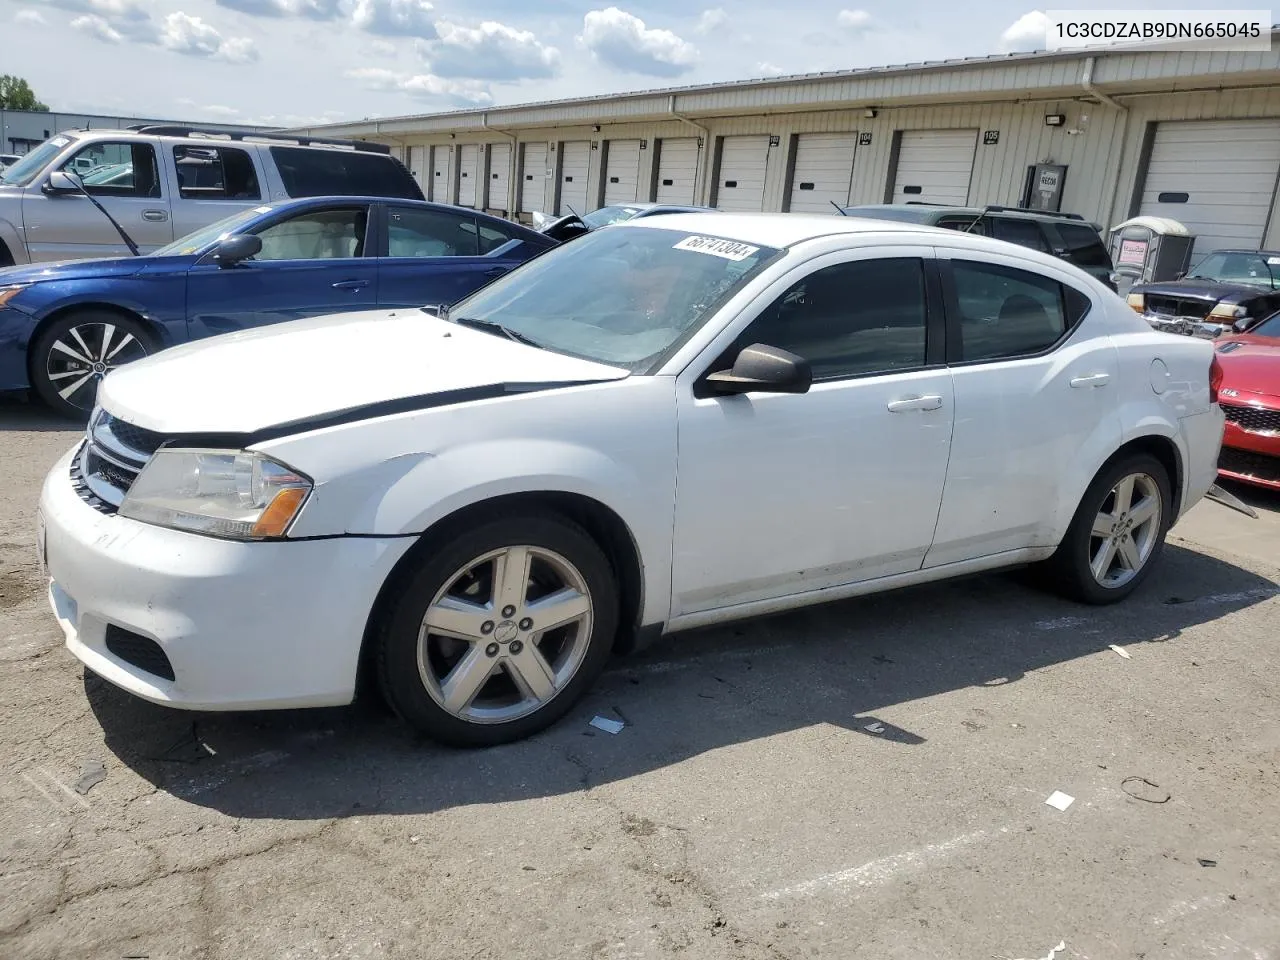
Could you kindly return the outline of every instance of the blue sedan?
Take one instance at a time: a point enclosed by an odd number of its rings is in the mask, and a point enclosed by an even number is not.
[[[518,224],[466,209],[419,201],[329,197],[303,199],[247,209],[144,257],[34,265],[0,269],[0,390],[33,389],[55,412],[80,417],[93,407],[98,381],[112,368],[172,345],[205,337],[309,316],[366,309],[450,304],[556,243]]]

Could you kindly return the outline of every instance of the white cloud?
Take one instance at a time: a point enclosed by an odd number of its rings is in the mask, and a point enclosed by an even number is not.
[[[721,8],[713,8],[702,11],[694,31],[700,34],[710,33],[727,24],[729,18],[725,10]]]
[[[644,21],[616,7],[593,11],[585,14],[582,34],[577,38],[597,61],[622,71],[660,77],[675,77],[690,71],[696,64],[699,54],[694,46],[668,30],[647,28]]]
[[[783,68],[768,62],[761,62],[756,65],[757,71],[763,76],[770,77],[779,76],[787,73]]]
[[[72,29],[85,33],[103,42],[117,44],[123,41],[123,35],[113,28],[107,20],[97,15],[83,15],[73,19],[69,24]]]
[[[19,10],[14,17],[15,22],[27,24],[45,24],[46,22],[43,16],[36,10]]]
[[[240,115],[241,111],[236,108],[223,105],[213,104],[200,107],[199,110],[203,114],[220,118],[234,118]]]
[[[393,58],[397,57],[399,52],[395,44],[384,40],[371,40],[368,45],[368,49],[369,55],[384,58]]]
[[[434,40],[437,34],[432,20],[433,6],[428,0],[357,0],[352,16],[352,21],[356,27],[370,33],[387,36],[411,36]]]
[[[219,31],[201,19],[181,12],[176,12],[166,16],[158,38],[159,45],[171,51],[186,55],[221,60],[233,63],[248,63],[258,59],[258,52],[249,38],[224,38]]]
[[[263,17],[299,17],[319,21],[337,20],[342,14],[339,0],[215,0],[217,5],[252,15]]]
[[[1001,52],[1028,52],[1045,49],[1047,40],[1048,20],[1046,14],[1040,11],[1032,11],[1024,15],[1003,31],[999,38],[999,48]]]
[[[870,28],[872,24],[872,17],[867,11],[842,9],[837,15],[837,24],[844,29],[856,32],[862,32]]]
[[[464,78],[503,81],[551,78],[559,72],[560,54],[556,48],[542,44],[532,32],[518,30],[493,21],[485,21],[476,29],[439,20],[435,25],[440,39],[421,43],[419,51],[429,65],[433,75],[448,78]]]
[[[387,92],[401,92],[417,99],[453,105],[475,106],[493,103],[493,98],[484,84],[469,80],[452,80],[428,74],[422,75],[410,75],[382,68],[359,68],[345,72],[345,76],[362,84],[366,89]]]

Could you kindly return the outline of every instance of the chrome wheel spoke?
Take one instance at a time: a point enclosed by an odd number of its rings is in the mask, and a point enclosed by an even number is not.
[[[1130,572],[1136,572],[1142,566],[1142,557],[1137,544],[1131,534],[1126,534],[1121,537],[1116,545],[1115,550],[1124,568]]]
[[[505,661],[507,668],[516,684],[524,694],[540,702],[544,702],[552,697],[556,691],[557,686],[555,674],[535,643],[528,643],[523,645],[519,653],[512,654]]]
[[[463,712],[469,707],[492,674],[495,662],[492,658],[488,657],[478,645],[473,645],[449,673],[441,685],[441,692],[445,708],[455,714]]]
[[[424,626],[429,633],[465,640],[478,641],[483,640],[482,624],[491,619],[491,615],[487,608],[447,595],[435,603],[427,610],[424,620]]]
[[[1121,480],[1114,489],[1115,501],[1113,508],[1113,513],[1118,516],[1126,514],[1132,505],[1136,477],[1128,476]]]
[[[85,358],[85,362],[92,363],[93,351],[89,348],[80,331],[80,327],[72,327],[69,332],[83,352]]]
[[[1095,554],[1091,563],[1091,570],[1096,580],[1101,583],[1105,581],[1116,553],[1116,544],[1109,537],[1100,546]]]
[[[492,605],[499,614],[504,608],[510,606],[519,609],[524,606],[528,590],[531,558],[529,548],[522,546],[512,546],[493,560],[493,594]]]
[[[93,362],[88,355],[89,352],[86,347],[85,354],[78,353],[68,344],[62,340],[56,340],[53,344],[51,350],[63,353],[71,357],[81,363],[91,366]]]
[[[1131,507],[1129,514],[1136,530],[1159,515],[1159,502],[1156,496],[1148,494]]]
[[[584,594],[569,586],[527,605],[526,610],[533,622],[533,628],[540,634],[563,627],[581,620],[590,613],[591,607],[589,598]]]
[[[1092,529],[1092,535],[1096,537],[1108,538],[1111,536],[1116,519],[1112,514],[1106,513],[1099,513],[1095,518]]]
[[[103,324],[103,331],[101,339],[101,345],[98,360],[104,362],[108,359],[111,343],[115,333],[116,328],[114,324]]]
[[[108,361],[112,360],[124,350],[129,344],[137,342],[132,334],[126,333],[117,346],[104,359]]]
[[[1095,515],[1090,534],[1090,569],[1096,581],[1107,589],[1123,587],[1139,574],[1160,541],[1163,504],[1159,486],[1151,476],[1140,472],[1123,477],[1112,489],[1104,503],[1110,502],[1110,510]]]
[[[64,400],[70,401],[71,396],[77,392],[88,382],[94,379],[94,375],[92,371],[82,373],[79,379],[74,382],[70,385],[59,390],[58,393]]]

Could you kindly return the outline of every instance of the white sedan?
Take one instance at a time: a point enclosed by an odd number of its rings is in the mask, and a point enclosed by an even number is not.
[[[84,440],[58,462],[42,489],[40,538],[54,611],[72,652],[98,675],[151,702],[204,710],[340,705],[353,699],[359,668],[375,671],[386,697],[405,720],[439,740],[480,746],[527,736],[556,720],[586,691],[611,654],[657,634],[996,568],[1042,563],[1056,587],[1087,603],[1116,602],[1136,589],[1159,559],[1167,528],[1212,487],[1223,424],[1211,343],[1155,332],[1108,289],[1076,268],[1028,249],[956,232],[852,218],[688,213],[613,226],[551,251],[451,308],[326,316],[181,346],[108,375]]]

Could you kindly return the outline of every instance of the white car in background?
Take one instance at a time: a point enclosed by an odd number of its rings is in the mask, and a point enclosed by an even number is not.
[[[530,735],[564,714],[592,683],[613,650],[660,633],[991,569],[1044,562],[1058,588],[1087,603],[1113,603],[1135,590],[1159,559],[1167,528],[1212,487],[1223,426],[1210,343],[1155,332],[1099,281],[1047,254],[953,231],[851,218],[687,213],[617,225],[550,251],[437,316],[408,310],[316,318],[180,346],[107,375],[85,441],[61,458],[45,482],[39,513],[52,605],[73,653],[104,678],[155,703],[206,710],[334,705],[351,701],[362,663],[376,671],[387,699],[406,721],[443,742],[486,745]]]

